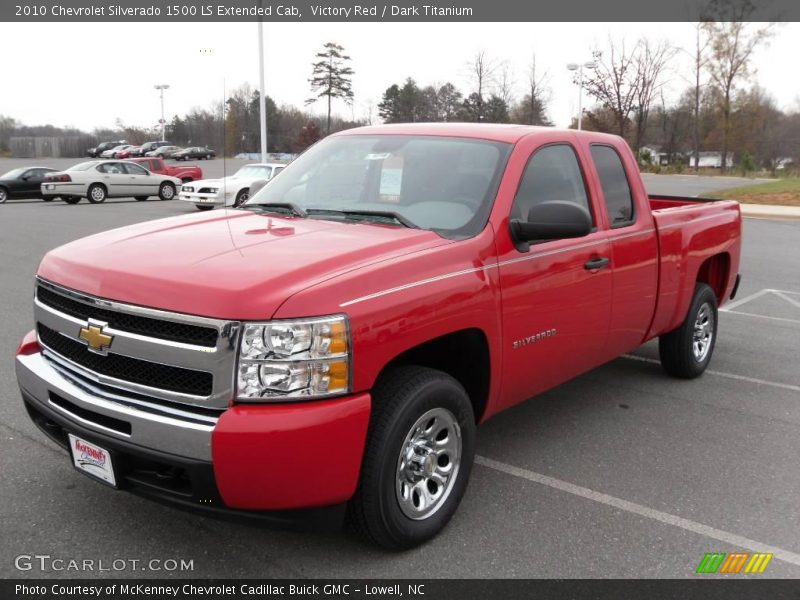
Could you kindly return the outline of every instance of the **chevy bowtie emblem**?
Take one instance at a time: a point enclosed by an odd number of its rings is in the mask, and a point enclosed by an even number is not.
[[[90,351],[103,355],[107,354],[107,350],[111,345],[113,341],[113,336],[104,333],[104,328],[107,327],[107,323],[91,320],[89,320],[87,326],[80,329],[79,338],[86,343]]]

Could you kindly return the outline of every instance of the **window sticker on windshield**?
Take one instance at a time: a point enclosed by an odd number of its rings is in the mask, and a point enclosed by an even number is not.
[[[367,155],[366,154],[365,160],[384,160],[390,156],[390,153],[386,152],[388,153],[371,153]]]
[[[402,179],[403,168],[392,168],[390,169],[384,168],[381,173],[379,194],[382,200],[391,201],[398,201],[401,193]]]

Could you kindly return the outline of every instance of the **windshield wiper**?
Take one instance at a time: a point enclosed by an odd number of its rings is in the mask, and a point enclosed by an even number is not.
[[[315,208],[311,208],[306,210],[307,215],[316,214],[321,214],[342,215],[347,218],[355,218],[356,220],[360,217],[377,217],[381,219],[388,219],[408,228],[413,228],[417,229],[420,227],[402,215],[394,211],[362,210],[358,209],[354,210],[350,209],[344,210]]]
[[[260,208],[267,212],[279,212],[284,211],[299,217],[308,217],[307,212],[300,207],[293,203],[283,202],[270,202],[266,203],[253,203],[245,204],[239,208],[245,209]]]

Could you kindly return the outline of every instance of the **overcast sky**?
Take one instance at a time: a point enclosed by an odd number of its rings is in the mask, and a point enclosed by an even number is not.
[[[165,97],[167,120],[196,106],[205,107],[222,97],[223,79],[229,89],[246,82],[258,85],[257,23],[198,24],[124,23],[63,24],[49,23],[0,23],[0,52],[3,80],[0,92],[0,113],[28,124],[70,125],[89,130],[97,126],[113,126],[118,117],[126,125],[154,127],[160,116],[159,96],[152,85],[163,82],[171,86]],[[265,23],[267,93],[278,103],[301,105],[310,94],[307,82],[314,53],[328,40],[342,44],[353,59],[355,101],[352,109],[336,102],[334,111],[347,117],[366,118],[370,104],[376,106],[387,86],[411,76],[421,85],[451,81],[464,91],[469,89],[468,61],[479,49],[498,62],[507,61],[516,82],[516,98],[523,95],[530,56],[535,53],[540,70],[548,72],[552,94],[549,112],[556,125],[566,126],[577,109],[577,86],[572,83],[565,63],[589,60],[593,46],[605,43],[610,36],[633,43],[640,35],[692,49],[695,31],[692,23],[421,23]],[[752,62],[757,71],[753,79],[770,92],[782,109],[800,106],[800,85],[795,74],[800,48],[800,23],[778,25],[769,45],[759,50]],[[670,99],[686,87],[692,72],[689,56],[680,53],[672,62],[666,93]]]

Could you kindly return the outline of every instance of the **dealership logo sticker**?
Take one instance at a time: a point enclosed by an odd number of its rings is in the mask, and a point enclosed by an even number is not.
[[[718,552],[714,553],[706,553],[697,568],[696,573],[701,574],[760,574],[765,572],[767,566],[773,557],[773,553],[756,553],[738,552],[727,554],[723,552]]]

